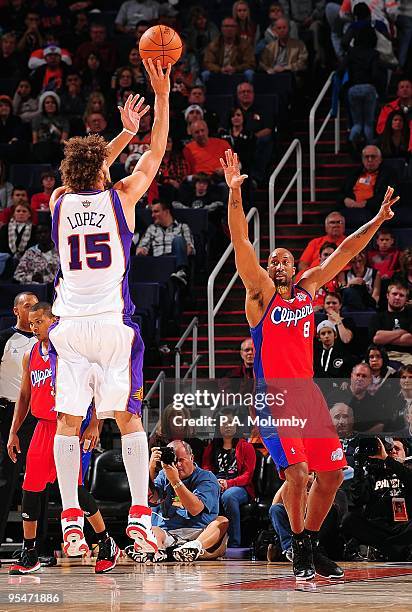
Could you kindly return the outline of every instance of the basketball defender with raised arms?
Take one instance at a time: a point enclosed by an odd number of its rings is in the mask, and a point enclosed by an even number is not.
[[[157,172],[166,148],[169,125],[170,64],[165,73],[149,59],[145,64],[155,95],[153,124],[150,149],[143,154],[131,175],[117,182],[113,188],[106,188],[110,179],[108,167],[138,130],[140,119],[147,110],[139,96],[129,97],[123,109],[119,108],[124,129],[109,145],[99,136],[75,137],[68,141],[61,167],[63,186],[53,193],[50,204],[53,221],[52,235],[60,256],[61,269],[56,279],[53,313],[60,320],[50,328],[49,336],[53,370],[58,421],[54,445],[54,454],[63,507],[62,518],[63,538],[66,542],[66,531],[78,530],[78,551],[84,550],[83,513],[80,509],[77,493],[77,479],[80,455],[78,434],[81,422],[93,397],[98,418],[115,418],[121,434],[123,460],[128,478],[132,500],[126,533],[133,538],[136,551],[157,552],[156,539],[151,528],[151,511],[148,506],[148,452],[147,439],[141,421],[141,404],[143,397],[143,343],[138,326],[130,320],[135,308],[130,299],[128,284],[129,256],[135,221],[135,204],[148,189]]]
[[[288,427],[285,434],[280,428],[261,429],[262,438],[286,483],[283,496],[293,533],[293,570],[297,579],[310,580],[317,574],[329,578],[343,577],[343,569],[326,557],[319,548],[318,532],[333,502],[335,494],[343,479],[342,470],[346,462],[339,440],[332,427],[326,403],[318,388],[313,382],[313,348],[314,320],[312,298],[318,289],[337,275],[357,253],[364,248],[384,221],[394,217],[391,207],[399,198],[392,199],[393,189],[388,187],[382,206],[374,218],[350,236],[319,266],[305,271],[298,285],[292,284],[295,271],[293,254],[283,248],[277,248],[269,255],[267,271],[260,266],[248,236],[248,226],[242,206],[241,185],[247,175],[240,175],[238,159],[231,151],[226,151],[226,160],[221,162],[230,191],[229,198],[228,216],[237,269],[246,289],[246,314],[255,348],[254,366],[257,390],[268,392],[279,387],[288,391],[284,407],[267,409],[275,416],[294,415],[304,416],[310,424],[309,433]],[[306,488],[310,471],[316,472],[316,479],[306,499]]]

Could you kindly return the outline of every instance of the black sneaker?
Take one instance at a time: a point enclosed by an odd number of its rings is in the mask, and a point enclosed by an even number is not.
[[[36,571],[40,569],[41,565],[35,548],[31,549],[23,548],[20,552],[18,560],[11,567],[9,571],[9,575],[19,575],[31,573]]]
[[[98,556],[96,562],[95,569],[95,573],[98,574],[106,573],[112,570],[115,566],[120,553],[120,551],[116,543],[112,537],[108,537],[105,541],[99,543],[99,549]]]
[[[316,574],[322,577],[329,578],[344,578],[344,572],[342,568],[338,566],[335,562],[328,558],[322,546],[315,542],[312,542],[313,554],[313,558]]]
[[[293,562],[293,572],[297,580],[312,580],[315,576],[315,569],[313,559],[312,545],[310,537],[306,535],[302,535],[297,537],[295,535],[292,540]]]

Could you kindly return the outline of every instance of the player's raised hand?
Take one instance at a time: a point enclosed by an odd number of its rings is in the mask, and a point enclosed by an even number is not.
[[[118,107],[121,116],[121,120],[124,128],[131,131],[136,132],[138,131],[141,117],[148,112],[150,108],[149,105],[143,106],[144,98],[137,95],[130,95],[126,101],[124,107]]]
[[[161,63],[158,59],[156,65],[156,66],[151,58],[146,60],[142,60],[144,66],[149,75],[152,87],[156,95],[157,94],[169,94],[170,90],[170,80],[171,64],[169,63],[165,73],[162,68]]]
[[[386,191],[385,196],[380,209],[378,215],[384,221],[391,219],[394,215],[394,213],[391,208],[400,198],[397,196],[393,198],[392,197],[394,190],[392,187],[388,186]]]
[[[243,182],[247,178],[247,174],[240,175],[240,166],[237,154],[230,149],[225,152],[226,161],[220,158],[220,162],[222,166],[227,184],[231,189],[235,189],[240,188]]]

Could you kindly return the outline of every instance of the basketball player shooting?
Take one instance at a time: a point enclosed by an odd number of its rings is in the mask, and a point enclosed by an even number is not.
[[[109,166],[138,131],[140,119],[147,110],[139,96],[130,97],[120,112],[124,130],[109,144],[97,135],[71,138],[65,146],[65,157],[61,164],[63,186],[53,192],[50,203],[52,215],[52,236],[59,253],[61,268],[56,278],[53,312],[60,319],[49,329],[50,351],[58,421],[54,445],[54,455],[63,508],[61,517],[64,543],[68,541],[68,534],[78,533],[77,551],[71,547],[71,555],[83,554],[86,549],[83,531],[84,516],[79,504],[77,489],[80,456],[79,433],[81,423],[93,398],[98,419],[114,417],[121,432],[122,454],[131,492],[132,502],[126,532],[133,539],[136,551],[157,552],[157,543],[151,528],[151,511],[148,507],[148,449],[146,436],[141,421],[141,405],[143,397],[143,357],[144,347],[139,328],[131,319],[134,309],[128,290],[129,256],[135,221],[135,205],[153,181],[165,152],[169,127],[170,64],[164,73],[159,62],[155,66],[150,58],[144,64],[155,93],[154,116],[150,148],[140,159],[132,174],[109,188]]]
[[[369,242],[382,223],[393,217],[392,205],[400,198],[392,198],[393,189],[388,187],[381,208],[375,217],[351,235],[319,266],[305,271],[298,285],[292,284],[295,271],[293,254],[283,248],[277,248],[269,255],[267,271],[260,266],[248,236],[248,226],[242,206],[241,186],[247,175],[241,175],[237,155],[228,150],[222,164],[229,190],[228,221],[235,254],[236,267],[246,289],[246,314],[255,348],[254,368],[257,388],[270,389],[279,379],[291,381],[286,388],[293,393],[287,400],[299,412],[323,427],[330,421],[327,405],[317,386],[313,382],[313,348],[314,320],[312,298],[318,289],[337,275]],[[286,479],[283,498],[293,533],[293,570],[297,579],[310,580],[317,574],[329,578],[343,577],[343,570],[320,550],[318,532],[333,502],[336,492],[343,480],[342,468],[347,465],[338,437],[327,428],[328,436],[306,436],[301,433],[285,437],[274,426],[270,431],[261,429],[262,438],[280,473]],[[316,479],[306,499],[307,479],[311,471],[316,472]]]

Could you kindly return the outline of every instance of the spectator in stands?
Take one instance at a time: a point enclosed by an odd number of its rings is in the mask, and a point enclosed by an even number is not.
[[[412,42],[412,6],[409,0],[400,0],[399,11],[396,22],[398,43],[398,54],[399,64],[402,69],[405,69]]]
[[[348,404],[341,402],[337,402],[332,405],[330,410],[330,414],[337,433],[340,439],[345,438],[349,438],[353,436],[354,432],[354,418],[353,409]]]
[[[37,225],[38,221],[38,211],[49,212],[49,203],[51,195],[56,185],[56,180],[55,173],[51,170],[46,170],[41,175],[41,183],[43,191],[32,195],[30,204],[32,212],[32,219],[34,224]]]
[[[183,440],[191,446],[195,461],[198,465],[202,464],[205,441],[196,437],[194,427],[188,425],[188,421],[192,417],[188,407],[176,408],[172,402],[165,407],[156,426],[154,434],[149,437],[149,449],[163,447],[167,446],[171,442],[175,440]]]
[[[151,134],[152,114],[150,109],[146,114],[142,116],[139,125],[138,131],[127,146],[124,151],[120,156],[120,161],[124,162],[127,156],[132,153],[138,153],[143,154],[150,146],[151,138]]]
[[[201,60],[202,62],[204,52],[208,45],[219,36],[219,30],[213,22],[208,19],[208,15],[205,9],[200,6],[192,6],[190,13],[190,20],[189,25],[185,32],[187,46],[190,51],[194,52],[200,64]]]
[[[29,80],[24,78],[19,81],[13,99],[13,113],[25,123],[30,123],[36,114],[39,112],[38,107],[38,100],[32,96],[32,88]]]
[[[218,425],[216,425],[214,439],[204,450],[202,468],[215,474],[219,483],[221,494],[220,500],[223,508],[223,514],[229,519],[228,542],[229,547],[237,548],[241,546],[240,506],[254,499],[255,495],[253,480],[254,471],[256,463],[256,456],[254,446],[239,436],[238,429],[235,419],[236,414],[234,410],[229,408],[221,410],[217,419]]]
[[[255,102],[255,94],[253,84],[246,82],[242,82],[237,87],[237,102],[244,114],[245,119],[244,128],[255,135],[256,141],[255,162],[252,167],[252,176],[259,184],[265,181],[267,168],[272,157],[274,143],[273,139],[274,115],[269,115],[268,111]]]
[[[92,91],[88,97],[84,115],[84,119],[93,113],[99,113],[106,117],[107,114],[105,97],[101,91]]]
[[[385,126],[389,115],[396,110],[400,110],[403,114],[405,121],[410,124],[412,117],[412,80],[403,77],[399,82],[397,88],[397,97],[394,101],[390,102],[383,106],[379,114],[376,127],[377,134],[380,135],[384,132]]]
[[[203,118],[206,122],[208,126],[209,132],[213,137],[217,134],[220,123],[219,117],[216,112],[207,107],[205,87],[201,85],[196,85],[190,89],[188,99],[188,105],[198,105],[202,109],[203,113]]]
[[[131,90],[136,92],[138,88],[134,80],[134,72],[130,67],[126,66],[122,66],[117,69],[114,74],[112,78],[111,84],[112,92],[112,96],[116,105],[122,105],[123,99],[123,92],[126,90]]]
[[[395,271],[399,270],[399,261],[400,251],[395,246],[395,239],[393,234],[388,228],[379,229],[375,236],[375,240],[376,248],[368,251],[368,263],[371,267],[379,272],[382,279],[387,279],[392,277]]]
[[[85,111],[86,105],[86,98],[83,92],[82,84],[82,80],[79,74],[74,72],[72,72],[67,75],[65,82],[65,88],[62,93],[61,98],[61,113],[71,120],[71,135],[73,135],[74,128],[78,130],[78,121],[76,124],[75,119],[80,120]]]
[[[377,270],[367,266],[367,256],[364,250],[350,260],[350,269],[344,272],[343,305],[345,309],[355,311],[372,310],[376,310],[379,299],[381,287],[381,278],[380,274]]]
[[[224,204],[221,190],[216,186],[212,184],[209,176],[205,174],[199,173],[193,177],[193,181],[187,182],[182,186],[179,192],[179,201],[173,203],[174,208],[180,208],[203,209],[212,212],[223,208]]]
[[[325,235],[311,240],[308,244],[301,256],[298,267],[300,271],[319,265],[320,261],[320,248],[325,242],[333,243],[338,246],[342,243],[345,238],[345,218],[338,212],[335,211],[328,214],[325,220]]]
[[[383,431],[387,423],[392,421],[390,414],[385,410],[383,405],[376,396],[372,396],[368,391],[372,381],[372,372],[368,364],[364,363],[360,363],[353,367],[351,375],[349,388],[342,395],[340,399],[342,401],[353,409],[354,417],[354,426],[357,432],[378,433]]]
[[[155,467],[161,456],[159,449],[152,449],[149,467],[149,484],[152,494],[149,500],[151,504],[161,504],[160,522],[153,529],[157,539],[159,549],[158,560],[166,560],[166,549],[173,547],[172,554],[174,560],[178,561],[191,562],[197,559],[215,559],[224,553],[228,520],[224,517],[218,516],[219,502],[219,484],[214,474],[199,467],[194,463],[192,448],[185,442],[176,440],[168,445],[175,453],[176,462],[170,465],[163,463],[161,472],[155,478]],[[126,552],[136,561],[142,562],[141,556],[147,558],[147,554],[133,552],[133,546],[126,547]]]
[[[232,16],[238,25],[239,39],[247,41],[254,47],[260,36],[260,27],[252,20],[249,4],[244,0],[236,0],[232,7]]]
[[[65,43],[70,49],[74,51],[78,49],[80,45],[89,40],[89,27],[88,16],[85,10],[81,10],[72,15],[72,25],[67,37],[65,37]]]
[[[188,257],[194,255],[195,251],[193,237],[190,229],[188,225],[175,220],[172,213],[171,205],[164,202],[154,202],[152,206],[152,216],[154,223],[149,226],[140,241],[135,255],[144,256],[149,255],[150,251],[153,256],[174,255],[176,259],[177,271],[171,275],[172,277],[187,286],[189,266]]]
[[[250,175],[252,167],[256,154],[256,138],[254,133],[246,129],[246,116],[242,108],[239,106],[231,109],[229,117],[229,127],[227,131],[219,134],[222,138],[228,142],[233,151],[237,153],[241,164],[242,172],[246,174]]]
[[[393,367],[389,366],[389,358],[385,349],[381,346],[372,343],[368,348],[366,354],[365,361],[370,367],[372,375],[372,381],[367,391],[372,395],[383,389],[386,395],[387,392],[387,387],[391,388],[392,379],[391,377],[397,372]]]
[[[36,68],[32,76],[33,92],[37,95],[40,93],[47,91],[52,91],[58,94],[60,94],[62,90],[68,70],[68,66],[62,60],[62,49],[56,45],[50,45],[44,49],[44,56],[46,63]]]
[[[255,351],[252,338],[247,336],[242,342],[240,346],[240,353],[241,363],[230,370],[225,374],[226,377],[236,379],[244,379],[249,381],[254,379],[253,366],[255,354]]]
[[[52,283],[59,268],[59,258],[58,253],[51,238],[51,231],[49,226],[45,225],[37,225],[35,232],[35,240],[37,243],[26,251],[21,258],[14,274],[14,279],[20,283]]]
[[[203,60],[203,65],[204,69],[201,75],[203,82],[207,82],[211,74],[222,74],[230,76],[236,73],[242,73],[247,81],[252,81],[254,72],[255,64],[254,51],[252,46],[249,41],[240,40],[238,26],[235,20],[231,16],[222,20],[221,29],[221,34],[209,44],[205,50]]]
[[[35,50],[30,56],[28,64],[29,70],[33,71],[42,66],[46,66],[47,62],[46,63],[45,53],[48,47],[58,47],[60,50],[61,60],[66,66],[71,67],[72,65],[72,59],[70,51],[60,46],[59,40],[54,31],[46,31],[44,35],[45,37],[45,42],[44,46]]]
[[[1,211],[11,205],[11,201],[13,189],[13,185],[7,180],[7,174],[5,162],[0,158],[0,211]],[[3,220],[0,218],[1,222]]]
[[[350,47],[344,61],[344,65],[348,72],[348,97],[349,109],[353,123],[348,137],[355,151],[358,151],[359,143],[370,144],[374,143],[374,124],[377,101],[377,93],[383,80],[386,76],[386,70],[381,65],[379,54],[376,50],[377,37],[373,27],[359,29],[354,38],[354,46]]]
[[[107,142],[111,141],[113,136],[111,131],[108,128],[108,124],[106,119],[104,115],[100,112],[93,112],[84,117],[85,129],[87,134],[97,134],[103,137]],[[127,157],[127,154],[124,155]]]
[[[327,316],[328,321],[329,321],[335,325],[337,333],[337,340],[344,344],[348,344],[353,340],[356,327],[352,319],[349,317],[342,318],[341,309],[342,311],[342,298],[339,292],[331,292],[326,295],[324,303],[324,310]]]
[[[154,179],[150,185],[147,191],[140,199],[136,204],[137,207],[151,207],[155,200],[159,200],[159,191],[156,179]],[[132,174],[135,168],[137,163],[141,157],[143,153],[137,152],[129,155],[126,159],[124,164],[125,170],[129,176]]]
[[[182,42],[183,46],[181,55],[178,61],[173,66],[171,74],[171,80],[173,85],[173,89],[176,90],[179,85],[179,90],[186,96],[191,87],[200,83],[199,74],[199,63],[196,56],[192,51],[188,50],[185,39],[182,37]]]
[[[99,55],[93,52],[89,54],[86,63],[86,67],[81,71],[81,75],[85,91],[87,92],[91,92],[90,95],[97,92],[108,91],[110,84],[110,79],[109,74],[102,63]]]
[[[4,217],[3,221],[8,222],[11,218],[14,207],[15,207],[21,204],[25,206],[29,205],[29,201],[28,192],[26,188],[20,185],[17,185],[13,187],[11,194],[11,199],[10,204],[8,208],[4,210]]]
[[[160,165],[156,180],[159,186],[159,190],[162,195],[162,198],[170,202],[177,198],[177,192],[182,182],[189,174],[189,168],[187,163],[182,154],[181,148],[178,142],[169,135],[164,156]]]
[[[33,226],[31,220],[31,210],[27,200],[26,204],[22,202],[12,207],[11,212],[11,217],[8,223],[4,225],[0,228],[0,258],[3,263],[6,263],[6,269],[4,273],[6,276],[13,271],[13,267],[17,264],[27,249],[34,245],[34,237]],[[15,186],[14,191],[19,190]],[[4,255],[8,255],[7,259]]]
[[[264,33],[264,37],[257,43],[256,50],[257,55],[259,55],[267,45],[277,40],[276,25],[276,21],[281,18],[287,18],[283,5],[279,2],[274,2],[269,5],[268,14],[269,25]],[[289,20],[290,35],[292,39],[298,39],[298,31],[297,26],[293,20]]]
[[[297,28],[297,33],[291,37],[300,39],[307,44],[314,48],[314,61],[321,64],[321,66],[325,66],[325,51],[322,39],[322,24],[324,16],[325,0],[291,0],[288,2],[282,1],[287,11],[286,18],[294,23]]]
[[[107,28],[103,23],[95,22],[90,23],[90,41],[85,42],[79,46],[75,53],[74,62],[76,69],[80,71],[86,68],[88,58],[92,52],[93,53],[100,58],[103,65],[106,71],[112,73],[116,66],[117,55],[115,43],[107,39]]]
[[[184,112],[184,116],[186,124],[185,129],[185,133],[181,140],[182,144],[186,144],[190,141],[191,131],[192,124],[199,120],[203,120],[203,110],[199,105],[193,104],[186,108]]]
[[[28,135],[25,127],[20,118],[13,114],[13,104],[11,98],[6,95],[0,95],[0,157],[4,160],[10,163],[25,162],[28,155]]]
[[[138,48],[132,48],[129,53],[128,58],[128,67],[132,70],[133,74],[133,78],[139,89],[140,90],[146,90],[146,81],[145,72],[140,54]]]
[[[134,46],[137,50],[139,47],[140,40],[143,35],[150,27],[150,22],[146,20],[142,19],[142,20],[138,21],[136,25],[135,32],[135,37]]]
[[[376,344],[384,346],[388,353],[389,359],[397,361],[405,365],[412,364],[412,312],[410,308],[406,306],[408,291],[400,282],[391,282],[388,287],[387,296],[388,302],[387,311],[376,313],[370,323],[370,340]]]
[[[316,378],[343,378],[347,376],[351,370],[353,360],[346,348],[344,344],[336,342],[337,338],[336,326],[328,320],[324,320],[317,325],[317,339],[314,350],[314,374]]]
[[[142,20],[150,22],[158,19],[159,15],[159,3],[154,0],[126,0],[121,5],[115,19],[115,26],[117,31],[129,35],[135,34],[135,30],[138,23]]]
[[[403,113],[398,110],[394,110],[387,118],[384,130],[379,140],[379,144],[383,158],[401,158],[408,159],[412,150],[412,140],[410,132],[410,127]]]
[[[381,440],[379,440],[379,453],[364,458],[360,458],[355,470],[352,486],[352,495],[353,509],[343,518],[342,526],[346,539],[355,538],[360,543],[375,547],[384,554],[389,556],[390,561],[410,560],[412,555],[410,534],[412,527],[412,521],[407,518],[411,516],[412,508],[412,501],[410,493],[412,485],[412,471],[394,458],[388,455]],[[401,498],[400,505],[396,503],[396,498]]]
[[[385,395],[384,400],[391,408],[393,416],[391,431],[398,431],[410,428],[411,422],[409,419],[409,414],[412,408],[412,364],[403,366],[398,371],[399,379],[393,379],[391,387]]]
[[[412,246],[402,251],[399,259],[400,267],[400,271],[397,273],[395,273],[392,280],[400,283],[408,289],[408,293],[407,306],[412,306]]]
[[[206,122],[202,120],[192,124],[191,132],[193,140],[183,148],[183,155],[188,165],[190,175],[201,173],[211,175],[216,174],[220,176],[222,173],[221,171],[220,158],[224,158],[225,152],[228,147],[227,143],[223,139],[217,138],[209,138],[209,132]]]
[[[11,31],[5,33],[1,36],[0,55],[0,78],[20,78],[24,74],[23,63],[23,59],[17,50],[17,41],[16,34]]]
[[[278,38],[273,42],[268,44],[263,51],[261,56],[259,65],[262,70],[269,74],[274,74],[286,71],[292,72],[298,81],[300,74],[307,70],[308,53],[306,47],[302,41],[290,38],[289,31],[289,22],[285,19],[281,18],[276,21],[275,28],[275,32]]]
[[[43,47],[44,43],[44,39],[40,29],[40,17],[38,13],[34,11],[29,11],[26,15],[24,22],[26,29],[19,39],[17,46],[18,51],[23,54],[24,57],[29,57],[34,50]]]
[[[39,103],[40,113],[32,121],[33,158],[38,163],[45,163],[47,162],[56,164],[63,157],[63,146],[68,137],[69,131],[69,124],[68,119],[61,114],[60,109],[61,104],[59,96],[53,91],[46,91],[39,97]]]
[[[323,309],[326,296],[329,293],[339,292],[344,283],[344,271],[342,271],[322,287],[316,291],[313,301],[313,307],[315,312]],[[320,248],[319,253],[320,265],[335,251],[337,247],[335,243],[331,242],[325,242]],[[297,283],[303,272],[303,270],[297,274],[295,282]]]
[[[382,155],[380,150],[377,146],[367,145],[362,152],[362,165],[347,175],[341,190],[340,203],[342,206],[342,212],[346,219],[347,226],[351,224],[357,227],[371,218],[378,211],[385,194],[388,185],[393,182],[393,174],[382,163]]]

